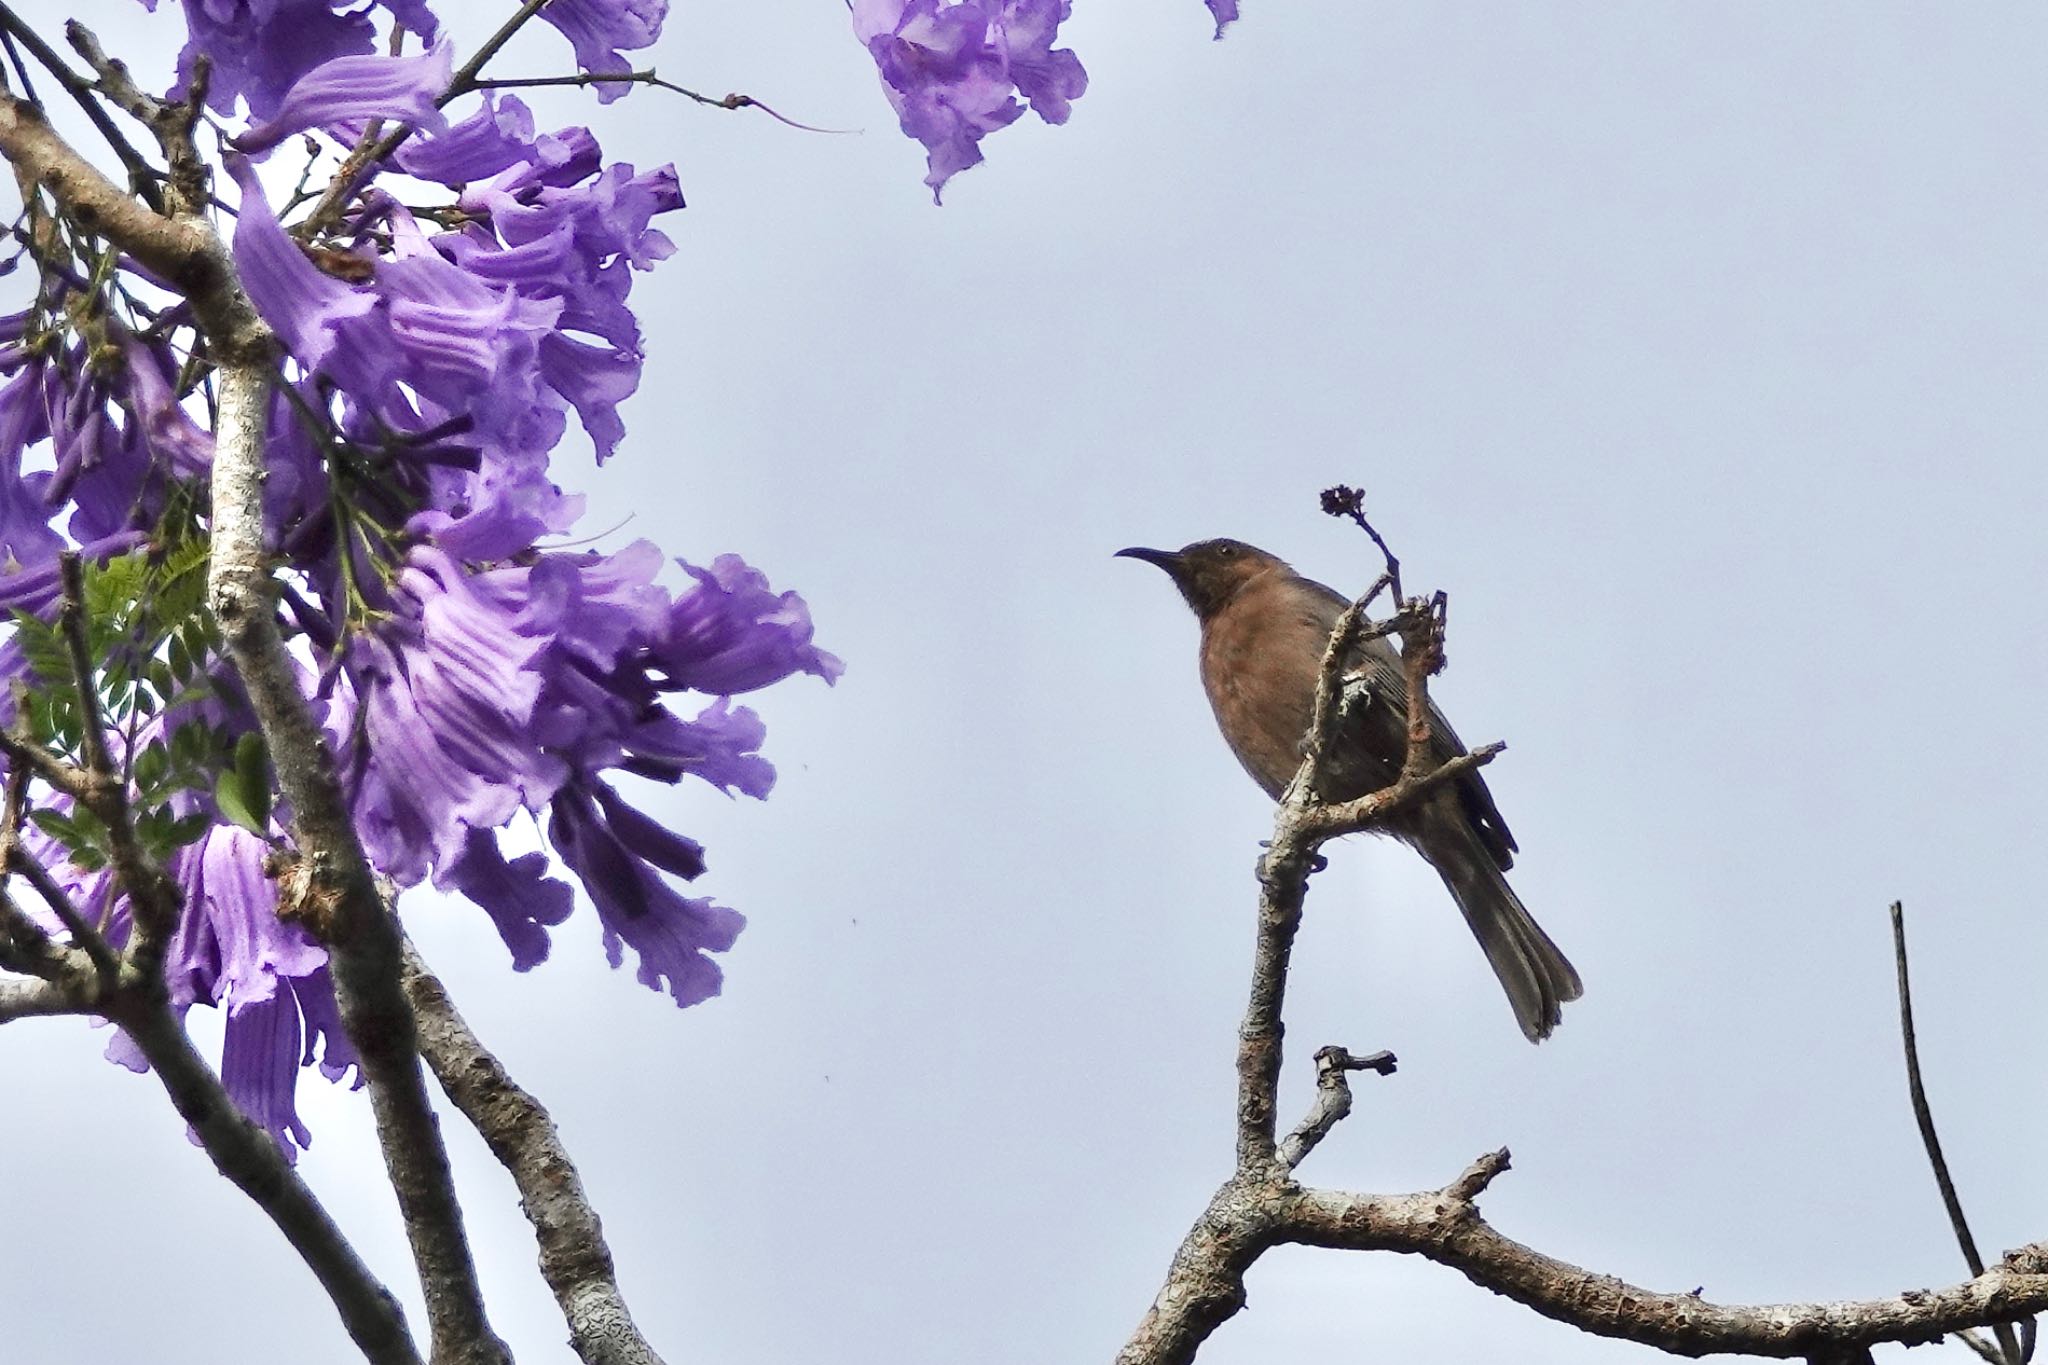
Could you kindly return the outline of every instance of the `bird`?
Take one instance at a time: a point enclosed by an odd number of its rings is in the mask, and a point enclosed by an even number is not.
[[[1132,546],[1115,553],[1164,569],[1200,623],[1200,676],[1222,736],[1247,773],[1273,800],[1279,800],[1299,769],[1312,721],[1322,661],[1333,629],[1350,602],[1326,585],[1301,576],[1279,557],[1241,541],[1219,537],[1171,551]],[[1532,917],[1505,878],[1518,847],[1481,774],[1475,768],[1395,817],[1386,831],[1413,847],[1440,875],[1501,983],[1520,1029],[1532,1043],[1544,1040],[1560,1022],[1562,1005],[1582,996],[1577,971]],[[1373,638],[1356,647],[1344,670],[1367,687],[1366,705],[1350,707],[1326,754],[1327,778],[1318,794],[1329,802],[1353,799],[1391,785],[1402,772],[1408,745],[1406,681],[1399,654],[1382,638]],[[1432,700],[1430,758],[1440,764],[1467,751]]]

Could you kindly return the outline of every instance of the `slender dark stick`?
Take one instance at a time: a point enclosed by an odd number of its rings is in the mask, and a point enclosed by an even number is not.
[[[1984,1275],[1985,1264],[1970,1229],[1939,1141],[1924,1087],[1913,1014],[1902,902],[1893,902],[1890,908],[1901,1026],[1911,1106],[1954,1235],[1973,1276]],[[2010,1324],[2000,1323],[1992,1326],[2006,1365],[2022,1365],[2023,1359],[2020,1342]]]
[[[156,184],[160,173],[150,167],[133,145],[127,141],[102,104],[91,83],[71,68],[51,45],[15,14],[10,6],[0,2],[0,29],[17,39],[56,79],[79,105],[115,153],[129,177],[130,189],[155,211],[162,211],[163,203]]]

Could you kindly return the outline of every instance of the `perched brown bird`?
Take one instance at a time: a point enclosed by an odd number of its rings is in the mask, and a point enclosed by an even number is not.
[[[1245,769],[1277,801],[1299,768],[1313,713],[1322,657],[1347,600],[1323,584],[1300,577],[1282,559],[1239,541],[1214,538],[1173,551],[1130,547],[1117,553],[1154,564],[1166,571],[1201,622],[1200,674],[1223,736]],[[1561,1005],[1582,995],[1581,981],[1570,963],[1528,913],[1503,876],[1518,848],[1477,770],[1401,816],[1389,831],[1415,847],[1443,878],[1506,992],[1518,1023],[1531,1042],[1547,1037],[1560,1019]],[[1369,690],[1367,705],[1355,707],[1331,746],[1326,800],[1348,800],[1390,785],[1401,772],[1407,748],[1406,687],[1400,658],[1384,639],[1367,640],[1347,664],[1347,676],[1363,677]],[[1433,703],[1431,757],[1440,762],[1467,751]]]

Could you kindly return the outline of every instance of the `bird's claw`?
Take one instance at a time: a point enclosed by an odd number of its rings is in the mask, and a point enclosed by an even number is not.
[[[1256,867],[1256,876],[1263,881],[1267,875],[1271,844],[1271,840],[1260,840],[1259,847],[1267,852],[1261,855]],[[1322,854],[1310,854],[1310,860],[1305,875],[1314,875],[1324,870],[1328,865],[1328,859]]]

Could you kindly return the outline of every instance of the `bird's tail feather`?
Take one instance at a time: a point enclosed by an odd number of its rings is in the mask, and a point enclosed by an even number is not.
[[[1434,837],[1422,840],[1422,853],[1438,871],[1459,906],[1506,993],[1522,1031],[1533,1043],[1545,1039],[1560,1020],[1562,1003],[1580,998],[1583,986],[1575,969],[1530,915],[1479,840],[1460,819],[1457,823],[1432,821]]]

